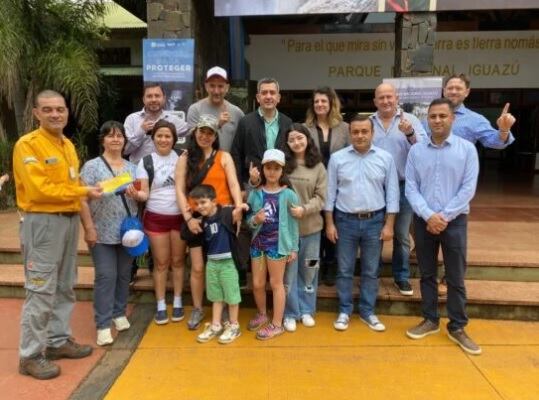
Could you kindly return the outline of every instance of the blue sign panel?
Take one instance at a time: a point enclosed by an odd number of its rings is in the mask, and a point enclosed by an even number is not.
[[[194,66],[194,39],[143,39],[143,78],[145,83],[159,83],[165,92],[166,98],[165,110],[177,111],[179,117],[183,117],[193,98]]]

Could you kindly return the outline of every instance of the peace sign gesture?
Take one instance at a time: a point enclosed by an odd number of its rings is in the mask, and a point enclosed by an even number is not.
[[[504,135],[506,139],[512,126],[515,122],[516,120],[514,116],[510,113],[509,112],[510,103],[506,103],[501,113],[499,118],[497,120],[497,125],[500,131],[501,135]]]

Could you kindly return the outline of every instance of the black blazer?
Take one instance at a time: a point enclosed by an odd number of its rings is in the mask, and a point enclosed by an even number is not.
[[[234,160],[239,182],[242,188],[249,178],[249,166],[251,162],[261,170],[261,161],[264,153],[267,148],[264,120],[257,111],[253,111],[240,119],[231,150],[231,155]],[[285,143],[285,135],[292,123],[292,120],[284,114],[279,112],[279,131],[276,140],[275,148],[283,150]]]

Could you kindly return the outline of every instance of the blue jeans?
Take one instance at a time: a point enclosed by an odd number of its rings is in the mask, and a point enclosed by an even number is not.
[[[409,233],[413,215],[413,211],[405,195],[405,187],[404,183],[400,183],[400,193],[399,212],[396,216],[394,228],[393,250],[392,259],[392,270],[394,281],[399,282],[408,281],[410,277],[409,259],[410,245]]]
[[[367,219],[360,219],[355,215],[335,210],[335,222],[338,234],[337,249],[338,271],[336,281],[337,292],[339,299],[339,312],[351,315],[353,311],[353,298],[352,294],[354,270],[356,261],[356,257],[358,246],[361,250],[360,267],[361,265],[359,313],[362,319],[374,314],[378,291],[380,266],[379,262],[381,251],[381,243],[380,236],[384,221],[384,212],[380,211],[371,218]]]
[[[105,329],[111,326],[112,318],[117,318],[126,314],[126,310],[129,291],[129,285],[131,274],[131,266],[133,259],[124,249],[121,244],[113,245],[96,243],[90,250],[95,267],[94,292],[94,312],[97,329]]]
[[[420,285],[422,301],[422,313],[424,318],[436,323],[439,323],[438,302],[437,264],[439,249],[441,245],[445,268],[445,273],[448,290],[447,295],[447,312],[449,319],[447,327],[450,332],[465,327],[468,321],[465,308],[466,304],[466,291],[464,283],[466,268],[467,236],[467,215],[462,214],[449,223],[446,229],[438,235],[432,234],[426,230],[426,222],[416,215],[414,219],[414,225],[416,236],[416,252],[421,276]]]
[[[285,310],[284,314],[285,318],[299,319],[304,314],[308,314],[314,316],[316,309],[317,292],[318,286],[320,241],[321,233],[319,232],[313,234],[299,237],[299,250],[297,259],[287,265],[285,275],[285,286],[287,294]]]

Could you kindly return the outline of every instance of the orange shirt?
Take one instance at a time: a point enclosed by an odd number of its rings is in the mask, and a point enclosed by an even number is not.
[[[217,197],[216,199],[218,204],[222,206],[234,204],[229,188],[225,171],[222,165],[222,157],[223,151],[219,150],[216,154],[213,165],[212,165],[201,184],[211,185],[215,189]],[[192,210],[195,210],[195,202],[190,198],[187,199]]]

